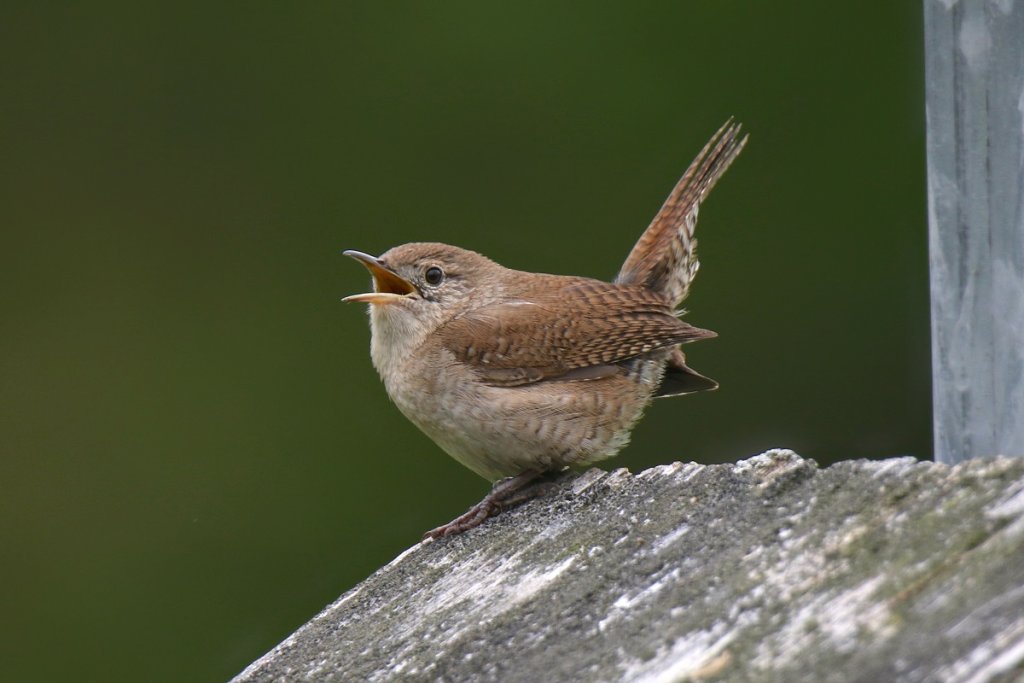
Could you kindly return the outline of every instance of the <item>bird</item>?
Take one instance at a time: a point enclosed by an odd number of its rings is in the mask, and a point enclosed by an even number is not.
[[[695,231],[700,205],[749,140],[739,124],[730,119],[718,129],[689,166],[610,282],[585,277],[528,272],[507,268],[474,251],[436,242],[417,242],[395,246],[377,257],[353,249],[343,252],[370,270],[374,290],[345,297],[343,301],[369,304],[371,360],[397,409],[452,458],[495,485],[483,499],[457,518],[424,534],[426,540],[463,533],[499,512],[542,493],[553,475],[611,458],[628,443],[631,432],[652,399],[715,389],[718,383],[688,367],[681,345],[717,335],[682,320],[681,306],[699,269]]]

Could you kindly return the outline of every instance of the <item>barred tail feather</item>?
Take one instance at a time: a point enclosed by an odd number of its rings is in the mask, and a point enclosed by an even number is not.
[[[696,252],[697,241],[694,235],[700,204],[746,144],[748,136],[739,137],[741,126],[730,118],[712,137],[690,165],[648,227],[638,240],[622,267],[615,281],[622,284],[641,284],[663,295],[675,309],[685,299],[690,285],[699,267]]]

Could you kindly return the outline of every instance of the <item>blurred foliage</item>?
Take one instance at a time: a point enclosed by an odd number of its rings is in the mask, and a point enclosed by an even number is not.
[[[752,142],[706,203],[700,228],[703,267],[688,305],[690,322],[720,332],[720,338],[689,348],[693,366],[722,382],[719,392],[657,402],[612,467],[642,468],[671,460],[731,461],[784,445],[823,463],[855,457],[930,456],[930,408],[920,8],[916,3],[460,3],[80,4],[7,3],[0,11],[0,174],[0,449],[3,639],[0,680],[223,680],[239,670],[357,581],[482,496],[488,485],[443,455],[392,408],[369,362],[366,316],[338,299],[366,287],[366,273],[339,253],[346,247],[379,253],[394,244],[427,238],[473,248],[513,268],[610,277],[693,155],[728,115],[745,123]]]

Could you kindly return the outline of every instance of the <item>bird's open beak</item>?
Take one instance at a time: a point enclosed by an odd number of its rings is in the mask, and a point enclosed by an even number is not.
[[[376,257],[354,250],[345,250],[344,254],[362,263],[370,272],[373,278],[375,291],[370,293],[356,294],[342,298],[342,302],[359,302],[375,304],[385,304],[401,300],[418,291],[413,284],[387,267]]]

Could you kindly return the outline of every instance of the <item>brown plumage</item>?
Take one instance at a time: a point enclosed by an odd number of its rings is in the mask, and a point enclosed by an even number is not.
[[[746,145],[748,136],[739,137],[741,125],[730,119],[712,137],[690,165],[628,256],[614,282],[622,284],[640,284],[660,293],[675,310],[688,295],[689,288],[699,268],[695,232],[700,204]],[[687,367],[682,349],[676,348],[669,357],[664,375],[655,396],[664,397],[717,388],[717,383]]]
[[[489,480],[511,477],[463,517],[428,533],[434,537],[466,530],[513,500],[524,498],[523,487],[541,475],[610,458],[628,442],[630,432],[651,399],[715,388],[718,384],[687,367],[681,344],[716,336],[679,319],[679,308],[698,269],[694,232],[700,203],[746,143],[739,135],[740,126],[730,121],[718,130],[685,173],[625,261],[614,283],[580,277],[531,273],[506,268],[477,253],[438,243],[414,243],[395,247],[378,258],[348,251],[372,272],[375,291],[346,298],[371,304],[371,356],[391,398],[405,415],[455,459]]]
[[[712,332],[694,327],[676,317],[661,296],[642,286],[622,286],[584,278],[534,274],[511,302],[500,302],[467,311],[439,328],[439,338],[458,360],[471,366],[482,380],[495,385],[512,386],[546,380],[569,379],[596,379],[612,373],[616,364],[655,350],[714,336]],[[569,373],[590,368],[591,372]]]
[[[615,281],[620,284],[640,284],[663,295],[674,309],[685,299],[699,266],[696,256],[697,240],[694,236],[700,204],[745,146],[749,137],[739,137],[741,125],[730,119],[715,133],[688,168],[626,259]]]

